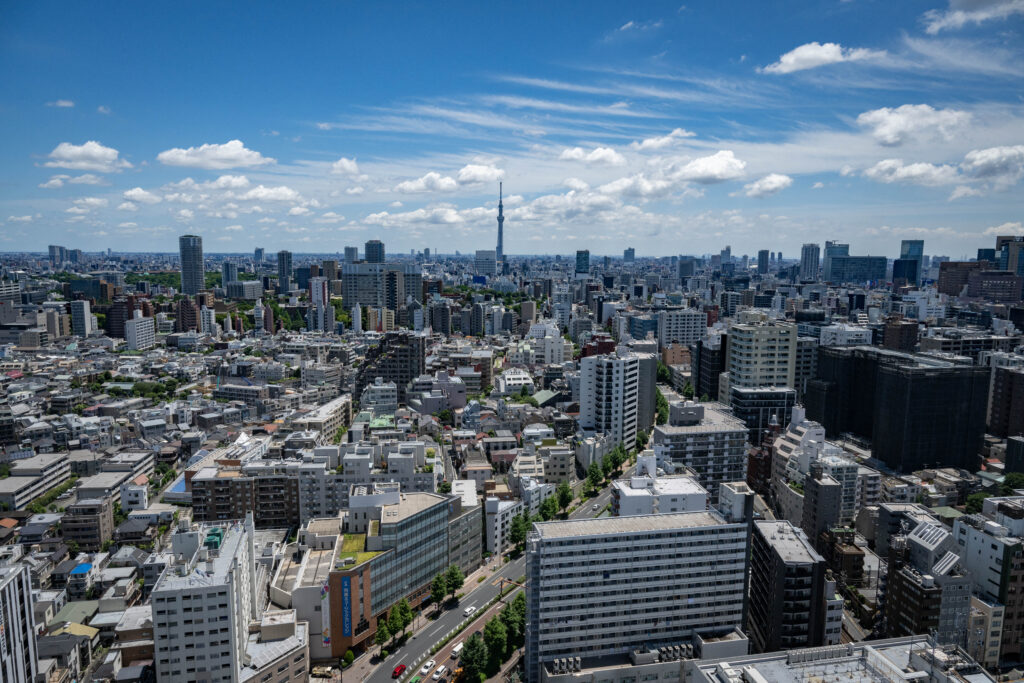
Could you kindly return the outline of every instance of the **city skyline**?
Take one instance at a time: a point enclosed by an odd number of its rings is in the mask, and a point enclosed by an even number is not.
[[[178,234],[202,234],[211,252],[317,247],[324,252],[379,237],[397,253],[457,241],[464,253],[495,247],[496,185],[505,182],[505,253],[617,253],[632,245],[641,256],[669,253],[710,253],[728,243],[797,254],[803,243],[831,239],[858,244],[857,253],[893,255],[891,245],[909,237],[927,239],[932,252],[961,258],[1000,234],[1021,234],[1019,182],[1024,172],[1024,108],[1015,96],[1022,79],[1020,3],[1002,0],[973,3],[933,1],[912,6],[835,2],[806,3],[797,11],[777,12],[752,4],[729,9],[652,3],[639,8],[528,5],[504,9],[500,16],[467,4],[440,15],[410,5],[390,14],[336,5],[293,11],[262,4],[245,17],[206,7],[196,21],[190,8],[152,8],[124,16],[110,8],[69,6],[58,18],[29,4],[8,10],[0,44],[0,73],[10,85],[0,117],[10,135],[0,158],[0,251],[43,250],[49,242],[134,251],[173,251]],[[516,36],[532,45],[527,57],[514,41],[490,41],[495,34]],[[449,41],[439,50],[429,37],[443,30]],[[123,44],[103,40],[111,31],[123,34]],[[299,30],[306,36],[300,50],[290,40]]]

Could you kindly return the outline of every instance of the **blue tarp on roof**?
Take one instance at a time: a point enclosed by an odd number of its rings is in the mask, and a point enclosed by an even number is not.
[[[82,574],[86,574],[92,569],[93,565],[90,563],[81,563],[74,568],[70,573],[71,575]]]

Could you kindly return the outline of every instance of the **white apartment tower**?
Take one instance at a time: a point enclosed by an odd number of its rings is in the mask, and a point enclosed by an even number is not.
[[[17,563],[4,566],[0,559],[0,680],[4,683],[33,683],[38,672],[38,657],[36,641],[31,579],[28,566]]]
[[[156,345],[156,331],[154,318],[148,317],[143,317],[141,310],[135,309],[133,318],[125,322],[125,336],[128,350],[146,350]]]
[[[580,363],[580,427],[609,435],[614,443],[622,442],[628,448],[635,442],[637,431],[639,384],[639,356],[628,352],[620,352],[614,355],[601,355],[584,357]]]
[[[687,345],[695,343],[705,337],[707,333],[707,315],[701,311],[694,309],[680,309],[658,312],[658,338],[659,346],[663,348],[669,344],[680,344]]]
[[[730,405],[730,387],[752,388],[763,387],[794,387],[797,344],[797,326],[792,324],[768,322],[764,323],[739,323],[729,327],[727,371],[720,376],[719,401]]]
[[[85,300],[75,300],[70,303],[72,322],[72,331],[74,335],[84,338],[89,336],[93,332],[91,310],[89,301]]]
[[[807,243],[802,246],[801,252],[800,271],[800,279],[803,281],[816,281],[818,278],[818,274],[820,259],[820,245],[815,243]]]
[[[201,526],[176,533],[172,538],[172,553],[178,560],[168,567],[155,586],[151,596],[157,680],[161,682],[202,683],[237,683],[240,678],[250,623],[261,610],[256,587],[256,568],[251,512],[245,523],[236,523],[219,526]]]

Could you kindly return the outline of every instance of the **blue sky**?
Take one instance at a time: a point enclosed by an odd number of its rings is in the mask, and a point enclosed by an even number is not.
[[[376,236],[392,251],[494,248],[497,181],[505,182],[507,253],[619,253],[628,245],[645,255],[716,252],[729,243],[736,255],[764,248],[795,255],[804,241],[849,240],[853,253],[895,256],[902,238],[924,238],[927,253],[969,257],[1000,234],[1024,234],[1024,0],[861,0],[777,3],[748,2],[326,3],[3,3],[0,13],[0,251],[41,250],[53,243],[90,250],[173,251],[179,233],[203,234],[207,252],[249,252],[254,246],[329,253]]]

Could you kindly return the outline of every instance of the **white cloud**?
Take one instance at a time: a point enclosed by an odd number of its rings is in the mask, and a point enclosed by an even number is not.
[[[354,196],[358,196],[364,194],[365,190],[362,186],[356,186],[345,189],[346,194]]]
[[[103,105],[99,105],[97,108],[97,112],[101,114],[107,115],[111,113],[111,111],[110,107]]]
[[[58,99],[58,100],[46,103],[48,107],[63,108],[72,108],[76,105],[72,100],[62,99]]]
[[[194,217],[194,212],[190,209],[181,209],[176,212],[176,216],[179,220],[186,221],[191,221]]]
[[[38,187],[46,189],[54,189],[63,187],[65,181],[71,177],[67,175],[60,174],[52,176],[45,182],[38,185]]]
[[[896,108],[882,108],[865,112],[858,116],[857,122],[860,126],[871,129],[874,138],[880,143],[887,146],[896,146],[912,138],[940,139],[948,141],[971,121],[971,115],[967,112],[953,109],[937,110],[926,104],[915,105],[907,104]]]
[[[958,185],[951,193],[948,200],[952,201],[963,198],[981,196],[985,194],[982,190],[964,185]]]
[[[678,180],[692,181],[703,184],[710,184],[740,178],[743,174],[747,163],[735,157],[731,150],[722,150],[712,155],[695,159],[672,172],[671,176]]]
[[[123,169],[133,167],[128,161],[119,158],[118,150],[104,146],[95,141],[88,141],[80,146],[65,142],[60,143],[49,155],[49,160],[43,164],[47,167],[107,173],[119,172]]]
[[[133,212],[137,210],[137,205],[131,202],[123,202],[117,206],[118,211],[131,211]]]
[[[934,186],[950,184],[958,181],[958,172],[956,166],[946,165],[937,165],[923,162],[908,164],[904,164],[903,159],[887,159],[877,163],[863,172],[865,176],[878,182],[889,183],[906,183],[927,186]]]
[[[297,201],[301,200],[300,194],[292,188],[285,186],[281,186],[267,187],[261,184],[240,195],[239,199],[246,200],[269,201]]]
[[[84,197],[73,200],[73,203],[78,206],[91,210],[97,208],[106,207],[109,203],[106,198],[96,197]]]
[[[971,151],[967,153],[961,166],[965,173],[975,178],[993,181],[1000,185],[1006,185],[1014,183],[1024,175],[1024,144],[1014,146],[1003,146]]]
[[[221,170],[234,168],[253,167],[275,163],[275,159],[265,157],[258,152],[246,148],[240,140],[235,139],[223,144],[204,144],[198,147],[190,147],[186,149],[178,148],[169,149],[158,154],[157,160],[166,165],[192,167],[214,170]]]
[[[130,222],[123,222],[118,224],[119,229],[120,228],[135,228],[139,225],[135,222],[128,221]]]
[[[778,192],[791,186],[793,181],[791,177],[783,174],[772,173],[752,183],[744,185],[744,193],[747,197],[760,198],[770,196]]]
[[[312,211],[305,207],[297,206],[292,208],[288,211],[288,215],[293,216],[303,216],[308,215],[312,213]]]
[[[638,142],[631,143],[632,148],[638,150],[657,150],[674,144],[683,139],[696,136],[696,133],[680,128],[676,128],[665,136],[648,138]]]
[[[820,182],[816,182],[812,185],[812,189],[820,189],[824,188],[824,184],[823,183],[819,181]]]
[[[138,203],[151,204],[161,203],[162,199],[161,197],[140,187],[136,187],[122,193],[125,200]]]
[[[458,171],[457,180],[460,184],[468,184],[489,183],[501,180],[505,175],[505,171],[492,165],[468,164]]]
[[[636,21],[630,20],[618,28],[617,31],[621,33],[639,31],[645,31],[660,28],[663,24],[662,20],[640,21]]]
[[[200,187],[207,189],[242,189],[248,187],[250,183],[249,179],[243,175],[221,175],[216,180],[203,183]]]
[[[342,157],[332,164],[331,173],[349,175],[354,176],[359,174],[359,169],[355,158],[350,159]]]
[[[455,179],[448,176],[443,176],[436,172],[432,171],[419,178],[414,180],[404,181],[395,186],[394,191],[402,193],[445,192],[453,191],[458,188],[458,183]]]
[[[78,176],[68,178],[67,182],[71,184],[99,185],[103,185],[107,184],[104,178],[89,173]]]
[[[1018,235],[1024,235],[1024,223],[1017,221],[1019,222],[1008,222],[998,226],[990,227],[983,231],[984,236]]]
[[[873,50],[866,48],[854,48],[844,47],[836,43],[824,43],[812,42],[800,46],[782,55],[776,63],[764,67],[759,71],[775,74],[786,74],[832,64],[845,62],[883,59],[887,53],[883,50]]]
[[[580,147],[565,148],[559,155],[559,160],[582,161],[588,164],[616,166],[623,165],[627,162],[622,155],[613,149],[608,147],[598,147],[589,152]]]
[[[224,230],[229,231],[241,231],[244,229],[242,225],[234,224],[236,225],[230,225],[225,227]]]
[[[445,205],[418,209],[408,212],[393,214],[386,211],[368,215],[363,222],[369,225],[385,227],[398,227],[410,224],[445,225],[455,225],[465,222],[465,218],[453,207]]]
[[[566,179],[563,183],[565,186],[573,190],[580,192],[586,191],[590,189],[590,185],[581,179],[575,177],[571,177]]]
[[[933,35],[947,29],[956,30],[961,28],[968,24],[979,24],[993,20],[1004,20],[1016,14],[1024,14],[1024,0],[950,0],[948,10],[930,10],[923,15],[926,25],[926,32]]]
[[[314,219],[314,223],[337,223],[342,221],[346,218],[344,216],[332,211],[323,213],[320,217]]]
[[[602,193],[642,198],[660,197],[668,193],[672,187],[672,182],[664,179],[651,179],[641,173],[619,179],[605,184],[599,187],[598,191]]]
[[[7,217],[7,222],[18,223],[28,223],[33,221],[34,217],[32,215],[28,215],[16,216],[12,215]]]

